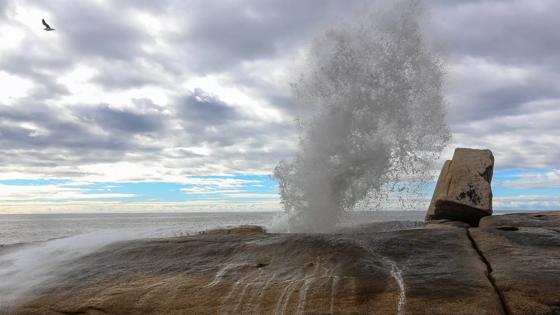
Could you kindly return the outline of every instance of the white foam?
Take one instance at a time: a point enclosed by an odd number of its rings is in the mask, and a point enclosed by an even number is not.
[[[339,277],[335,276],[334,277],[331,282],[331,286],[330,303],[330,314],[336,314],[334,313],[335,299],[336,287],[337,287],[339,279]]]
[[[219,284],[221,281],[226,275],[229,270],[238,267],[242,265],[240,264],[226,264],[226,265],[218,270],[214,278],[211,282],[206,285],[206,287],[211,287]]]
[[[402,271],[395,262],[384,256],[384,261],[389,264],[391,268],[390,273],[393,278],[397,284],[399,289],[399,298],[397,306],[397,315],[405,315],[406,296],[405,285],[403,276]]]
[[[403,271],[399,267],[396,262],[389,258],[385,256],[381,256],[370,246],[364,240],[360,240],[356,242],[364,249],[368,251],[371,255],[378,256],[381,260],[388,268],[391,276],[396,283],[399,290],[399,298],[397,304],[397,315],[405,315],[406,299],[406,287],[403,275]]]

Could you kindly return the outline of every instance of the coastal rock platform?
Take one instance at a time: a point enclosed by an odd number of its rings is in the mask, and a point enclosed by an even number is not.
[[[409,225],[407,229],[378,232],[374,228],[349,230],[333,234],[270,234],[258,227],[249,226],[211,231],[197,235],[175,238],[128,241],[114,244],[65,266],[51,279],[32,292],[19,305],[5,311],[11,314],[539,314],[560,314],[560,226],[557,219],[559,212],[549,212],[540,217],[538,226],[528,226],[514,222],[532,222],[531,214],[494,216],[503,223],[475,228],[456,226],[445,228],[426,228]],[[547,218],[556,223],[541,224]]]

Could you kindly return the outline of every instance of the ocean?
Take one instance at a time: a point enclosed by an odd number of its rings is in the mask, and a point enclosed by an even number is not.
[[[209,212],[203,213],[195,212],[187,213],[98,213],[76,214],[0,214],[0,246],[38,242],[70,237],[85,234],[96,234],[100,236],[111,234],[127,235],[127,238],[169,237],[186,235],[213,228],[237,226],[244,224],[249,224],[262,226],[268,229],[272,228],[274,219],[281,214],[277,212]],[[414,221],[423,220],[425,211],[372,211],[356,213],[346,219],[343,225],[349,225],[372,222],[389,221]]]

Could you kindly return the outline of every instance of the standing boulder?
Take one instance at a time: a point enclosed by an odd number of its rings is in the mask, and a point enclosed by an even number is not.
[[[463,148],[457,148],[454,153],[452,160],[448,160],[444,164],[437,183],[426,217],[426,221],[443,219],[460,221],[465,222],[473,226],[477,226],[481,217],[492,215],[492,200],[491,181],[493,172],[494,160],[493,153],[489,150],[483,150]]]

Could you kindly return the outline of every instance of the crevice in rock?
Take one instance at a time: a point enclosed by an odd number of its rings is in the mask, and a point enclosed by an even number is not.
[[[505,315],[510,315],[511,313],[507,305],[505,298],[502,293],[498,288],[496,284],[495,280],[492,275],[492,268],[490,262],[486,258],[481,251],[473,238],[470,233],[470,229],[465,229],[467,236],[470,241],[473,248],[477,253],[482,261],[486,266],[486,276],[496,293],[500,301],[503,310]]]
[[[67,310],[59,310],[53,309],[51,308],[52,311],[62,314],[69,315],[79,315],[86,314],[84,315],[90,314],[90,311],[94,311],[98,313],[107,314],[109,313],[102,308],[90,306],[92,307],[86,307],[85,309],[73,310],[75,311]]]

